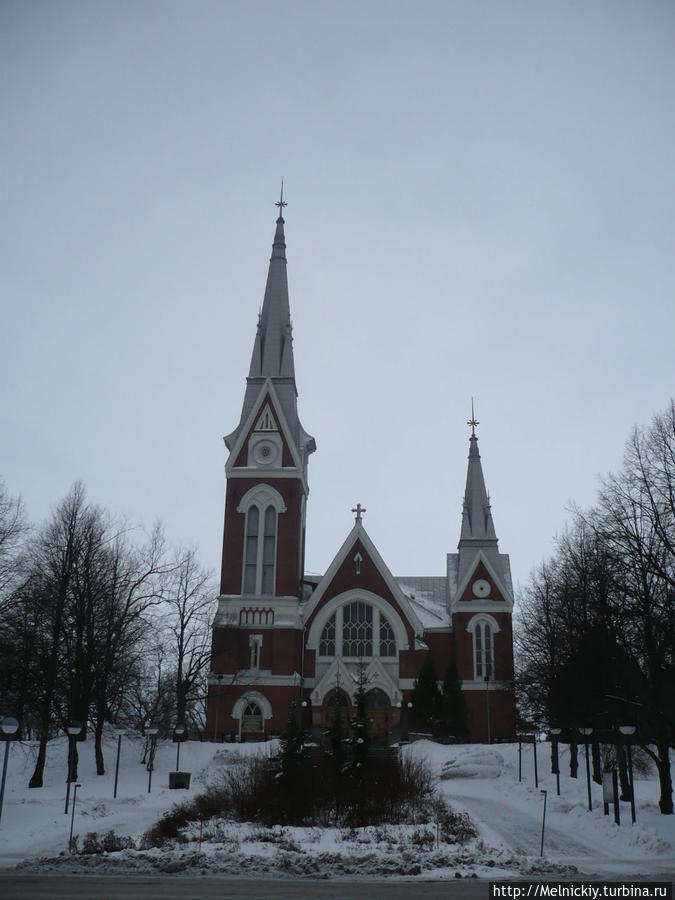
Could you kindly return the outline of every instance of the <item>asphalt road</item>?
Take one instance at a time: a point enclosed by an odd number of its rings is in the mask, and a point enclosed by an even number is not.
[[[216,876],[191,877],[175,876],[88,876],[55,874],[0,874],[0,899],[5,900],[118,900],[149,900],[154,897],[161,900],[261,900],[367,900],[437,900],[488,900],[488,882],[476,879],[458,879],[446,882],[344,881],[253,880],[224,878]]]

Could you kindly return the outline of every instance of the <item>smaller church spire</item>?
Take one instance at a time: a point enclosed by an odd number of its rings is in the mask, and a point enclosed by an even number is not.
[[[486,488],[483,473],[476,432],[476,427],[479,423],[475,416],[474,402],[472,397],[471,419],[467,422],[471,429],[467,476],[463,507],[462,525],[459,545],[460,549],[475,542],[488,546],[492,544],[496,545],[497,539],[492,518],[490,501]]]

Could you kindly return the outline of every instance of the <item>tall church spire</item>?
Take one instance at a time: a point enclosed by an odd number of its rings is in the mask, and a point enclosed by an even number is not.
[[[497,545],[497,538],[493,522],[489,497],[486,489],[478,446],[478,440],[475,429],[478,423],[475,417],[472,398],[472,415],[467,424],[471,426],[470,447],[469,451],[467,475],[463,507],[462,525],[459,546],[460,552],[463,546],[481,546],[488,547]]]
[[[297,399],[287,272],[286,248],[283,211],[287,204],[283,197],[283,181],[280,198],[275,204],[279,210],[272,247],[263,302],[259,314],[239,426],[224,439],[227,446],[232,451],[243,426],[260,396],[266,382],[270,379],[282,408],[291,435],[304,461],[317,448],[314,439],[304,431],[298,417]]]
[[[275,205],[279,208],[263,303],[259,318],[249,373],[249,377],[295,377],[292,343],[292,330],[288,291],[286,249],[284,226],[283,209],[287,204],[283,199],[283,183],[282,181],[281,198]]]

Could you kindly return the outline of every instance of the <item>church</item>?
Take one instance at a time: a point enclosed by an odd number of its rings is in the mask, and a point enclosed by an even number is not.
[[[322,577],[305,575],[305,541],[310,457],[316,450],[315,438],[301,425],[294,366],[282,194],[262,307],[259,315],[239,423],[227,437],[226,492],[220,593],[212,633],[211,671],[208,680],[206,736],[216,740],[260,740],[285,731],[291,709],[306,730],[318,737],[338,712],[347,723],[353,711],[358,683],[365,683],[367,712],[374,738],[386,744],[406,736],[411,726],[413,687],[428,656],[440,681],[454,663],[468,711],[469,740],[481,743],[515,738],[512,627],[513,592],[508,554],[500,553],[472,415],[465,491],[457,552],[447,554],[444,576],[394,576],[365,528],[361,504],[354,506],[354,525]]]

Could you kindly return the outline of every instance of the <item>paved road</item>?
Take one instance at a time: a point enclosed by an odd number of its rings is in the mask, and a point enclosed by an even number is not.
[[[4,900],[118,900],[150,900],[155,897],[161,900],[273,900],[365,900],[460,900],[488,900],[488,882],[475,879],[459,879],[448,882],[344,881],[284,881],[233,879],[214,876],[195,877],[172,876],[94,876],[55,874],[42,875],[0,874],[0,897]]]

